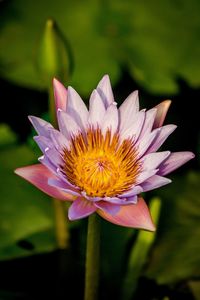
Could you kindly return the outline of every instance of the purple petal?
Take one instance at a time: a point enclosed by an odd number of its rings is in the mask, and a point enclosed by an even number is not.
[[[69,140],[59,131],[55,129],[51,129],[50,132],[50,137],[55,147],[58,151],[62,151],[63,149],[68,147],[69,145]]]
[[[143,171],[144,170],[156,169],[170,154],[170,151],[162,151],[164,152],[160,152],[150,153],[144,156],[143,157],[140,161],[142,164]]]
[[[125,206],[121,206],[120,211],[115,215],[114,216],[102,210],[97,211],[99,215],[108,221],[115,224],[127,227],[144,229],[146,230],[155,231],[155,227],[152,221],[152,219],[148,208],[145,202],[142,198],[139,198],[137,204],[132,204]]]
[[[48,148],[53,148],[54,146],[54,145],[50,139],[44,136],[36,136],[34,137],[33,137],[35,141],[38,145],[43,153],[45,153],[45,149]]]
[[[173,152],[175,153],[171,153],[171,155],[160,165],[158,174],[161,175],[166,175],[171,172],[178,168],[179,167],[184,164],[195,156],[192,152]]]
[[[104,103],[106,109],[110,104],[112,104],[114,102],[114,98],[111,85],[110,80],[108,75],[105,75],[101,80],[98,85],[97,88],[97,90],[102,99]]]
[[[89,103],[89,115],[88,122],[93,125],[101,124],[103,119],[106,111],[104,104],[99,94],[95,89],[91,95]]]
[[[51,163],[57,167],[58,167],[63,164],[63,161],[61,156],[59,152],[54,148],[46,148],[45,151],[45,155]]]
[[[68,211],[68,214],[69,220],[75,220],[83,218],[90,215],[90,214],[94,213],[97,209],[93,202],[89,201],[84,198],[79,197],[73,202]]]
[[[141,183],[145,181],[149,178],[154,175],[158,172],[158,169],[154,169],[156,170],[151,170],[143,171],[138,175],[136,179],[137,185],[140,184],[141,186]]]
[[[157,107],[157,112],[153,126],[154,129],[162,126],[164,122],[167,112],[171,104],[171,100],[166,100],[162,102],[155,107],[156,109]]]
[[[135,91],[129,95],[124,101],[119,108],[120,124],[120,130],[126,130],[130,127],[132,123],[135,119],[136,115],[139,111],[139,104],[138,91]]]
[[[64,112],[64,111],[59,110],[58,113],[58,120],[59,128],[62,134],[68,139],[70,139],[72,135],[74,135],[78,134],[81,130],[79,126],[75,121],[69,114]]]
[[[52,178],[49,178],[48,183],[49,185],[57,188],[62,190],[67,193],[75,196],[80,196],[80,193],[79,192],[72,189],[70,185],[69,185],[65,182],[61,180]]]
[[[19,168],[15,170],[15,173],[25,179],[44,192],[50,196],[54,197],[61,200],[73,200],[74,197],[54,187],[49,186],[48,182],[49,178],[56,178],[53,174],[53,173],[49,171],[46,167],[40,164],[36,164],[36,165],[27,166],[25,167]]]
[[[48,159],[46,155],[44,155],[40,157],[39,156],[38,160],[40,163],[50,170],[53,174],[57,175],[57,166],[56,166]]]
[[[105,134],[108,129],[110,129],[112,134],[113,134],[117,131],[118,127],[118,110],[115,104],[111,104],[108,108],[105,114],[105,116],[102,122],[102,133]]]
[[[135,119],[130,126],[130,127],[125,130],[121,132],[120,136],[121,140],[128,139],[128,138],[132,138],[134,135],[134,141],[136,142],[139,136],[142,129],[143,124],[145,119],[145,111],[143,110],[136,114],[136,118]]]
[[[94,205],[98,208],[112,215],[114,215],[118,213],[120,209],[120,205],[114,204],[108,202],[102,201],[97,201],[99,202],[94,202]]]
[[[137,196],[129,195],[129,197],[127,198],[122,194],[120,198],[120,196],[116,197],[106,197],[102,199],[103,201],[108,202],[112,204],[125,205],[132,203],[136,203],[137,201]]]
[[[155,130],[154,131],[144,137],[140,140],[138,140],[135,146],[137,147],[138,153],[138,158],[142,157],[146,152],[147,150],[151,145],[155,139],[158,134],[158,132],[159,131]]]
[[[167,178],[157,175],[155,175],[151,177],[146,180],[145,182],[141,183],[141,185],[143,189],[144,192],[158,188],[167,184],[171,183],[171,180]]]
[[[56,108],[56,112],[59,109],[66,110],[67,98],[67,89],[55,78],[53,79],[54,93]]]
[[[46,121],[34,116],[30,116],[28,117],[33,126],[38,134],[46,137],[49,137],[49,129],[52,129],[53,127],[50,123],[46,122]]]
[[[151,146],[148,150],[148,152],[156,152],[161,146],[172,132],[178,127],[175,125],[169,124],[171,125],[166,125],[160,128],[154,130],[153,132],[156,131],[158,131],[158,134],[153,142]]]
[[[152,131],[152,129],[154,122],[157,111],[157,110],[158,109],[154,108],[149,110],[146,112],[146,114],[142,130],[140,134],[140,139],[148,134]]]
[[[86,128],[88,117],[88,110],[85,104],[79,95],[72,87],[68,87],[68,97],[67,110],[66,110],[69,115],[73,117],[78,125],[82,128]]]
[[[138,186],[135,186],[128,191],[124,193],[121,195],[119,195],[120,199],[121,197],[125,198],[132,197],[139,194],[143,192],[143,190],[141,186],[137,185]]]

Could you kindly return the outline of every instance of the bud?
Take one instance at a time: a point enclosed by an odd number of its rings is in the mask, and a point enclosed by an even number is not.
[[[67,41],[59,29],[55,22],[50,18],[46,23],[45,28],[39,47],[37,55],[37,67],[40,74],[41,79],[44,81],[44,85],[48,88],[52,83],[52,79],[55,77],[63,82],[67,82],[71,73],[72,65],[72,57],[69,45]]]

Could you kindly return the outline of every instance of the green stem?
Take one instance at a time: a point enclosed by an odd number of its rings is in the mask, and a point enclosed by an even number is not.
[[[57,243],[59,249],[67,249],[69,246],[69,232],[66,214],[66,207],[63,202],[56,199],[53,199],[54,210],[55,218],[55,231]],[[51,124],[56,128],[57,128],[56,114],[55,107],[53,91],[52,84],[50,85],[49,94],[49,112]]]
[[[92,214],[88,219],[88,225],[86,253],[86,264],[85,285],[85,291],[84,300],[97,300],[98,296],[98,289],[99,273],[99,269],[100,247],[100,219],[98,215],[96,214]]]

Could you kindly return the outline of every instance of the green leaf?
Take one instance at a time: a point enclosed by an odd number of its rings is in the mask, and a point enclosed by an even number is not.
[[[13,146],[8,148],[3,148],[0,152],[0,172],[1,176],[0,187],[1,194],[0,209],[0,213],[1,217],[0,222],[0,259],[11,258],[21,255],[25,255],[26,253],[16,245],[19,240],[25,240],[29,237],[33,243],[36,250],[36,252],[41,251],[47,251],[56,247],[52,232],[54,224],[54,220],[52,206],[50,198],[14,174],[14,168],[34,163],[35,159],[34,153],[25,146]],[[41,232],[45,233],[40,237]],[[48,232],[48,237],[46,236],[46,232]]]
[[[159,192],[162,200],[162,207],[156,243],[152,253],[152,258],[146,273],[147,276],[156,280],[160,284],[165,284],[174,283],[191,278],[195,278],[200,276],[200,270],[198,266],[200,265],[200,245],[199,241],[200,233],[200,200],[199,196],[200,192],[200,173],[191,172],[186,177],[176,178],[170,186]]]

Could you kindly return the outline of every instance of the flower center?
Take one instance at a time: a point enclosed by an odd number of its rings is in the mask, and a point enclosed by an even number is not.
[[[127,139],[120,143],[119,134],[115,133],[112,137],[111,131],[109,129],[104,136],[99,128],[95,129],[89,128],[85,135],[81,133],[72,138],[70,147],[63,150],[63,159],[64,163],[62,169],[68,180],[68,181],[77,186],[89,196],[94,197],[111,197],[119,195],[130,189],[136,182],[137,177],[140,171],[140,165],[137,161],[137,151],[133,144],[133,140]]]

